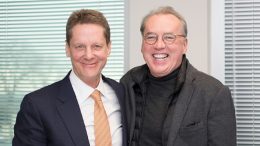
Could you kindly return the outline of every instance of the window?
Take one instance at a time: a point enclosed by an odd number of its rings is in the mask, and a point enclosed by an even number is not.
[[[223,33],[222,38],[224,38],[223,42],[219,42],[223,45],[224,50],[219,53],[223,53],[223,75],[225,83],[231,90],[236,110],[237,130],[237,146],[249,146],[260,145],[260,0],[221,0],[217,3],[223,3],[223,13],[219,11],[220,12],[218,16],[223,17]],[[221,32],[222,26],[221,24],[220,27],[215,26],[215,30],[220,29]],[[218,70],[222,70],[221,68],[215,68],[215,72]],[[212,41],[217,43],[216,38]],[[221,50],[222,45],[219,46]],[[217,49],[211,51],[215,52]],[[212,13],[218,13],[216,11]]]
[[[238,145],[260,145],[260,14],[260,1],[254,0],[226,0],[225,3],[225,72],[225,80],[226,84],[230,87],[235,102],[237,123],[237,135]]]
[[[111,29],[112,50],[103,74],[114,79],[119,80],[124,72],[124,0],[55,0],[2,0],[0,3],[0,146],[4,146],[11,145],[11,141],[13,136],[13,126],[15,122],[17,112],[20,107],[20,103],[25,94],[44,86],[59,80],[63,78],[71,68],[70,60],[65,56],[65,28],[67,20],[72,11],[84,8],[87,9],[95,9],[103,12],[109,22]]]

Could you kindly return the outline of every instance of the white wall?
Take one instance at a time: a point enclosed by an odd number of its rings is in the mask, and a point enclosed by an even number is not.
[[[225,21],[224,17],[225,15],[225,11],[224,6],[225,8],[225,1],[223,0],[212,0],[210,6],[211,11],[210,20],[210,40],[211,38],[210,45],[210,64],[209,66],[210,74],[221,81],[223,84],[225,80],[225,53],[224,55],[225,49]]]
[[[209,4],[208,0],[191,1],[185,0],[129,0],[127,5],[128,9],[127,23],[128,30],[126,38],[127,43],[126,48],[129,55],[127,59],[128,61],[128,66],[126,69],[126,71],[135,66],[140,65],[144,63],[140,49],[141,45],[141,35],[139,30],[141,21],[144,16],[151,10],[160,6],[170,5],[183,15],[187,22],[188,26],[188,35],[189,47],[187,55],[188,58],[191,63],[200,70],[204,72],[209,73],[209,48],[208,50],[209,44],[209,28],[208,22],[209,10],[208,6]]]

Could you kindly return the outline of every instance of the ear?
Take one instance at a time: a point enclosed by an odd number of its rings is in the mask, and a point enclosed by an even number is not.
[[[107,46],[108,46],[107,55],[108,57],[110,55],[111,51],[111,41],[110,41]]]
[[[70,57],[70,48],[66,40],[65,43],[66,41],[65,46],[66,56],[69,57]]]
[[[188,39],[186,37],[184,41],[183,39],[183,54],[186,54],[188,47]]]
[[[142,53],[143,53],[144,43],[144,39],[142,39],[141,46],[141,50],[140,48],[141,52]]]

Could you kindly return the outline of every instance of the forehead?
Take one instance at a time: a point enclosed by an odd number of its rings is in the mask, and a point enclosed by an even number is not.
[[[100,36],[100,35],[104,36],[104,33],[105,29],[101,26],[97,24],[79,24],[75,25],[72,29],[72,37],[75,37],[87,35],[92,37],[96,36]]]
[[[179,19],[175,16],[170,14],[156,14],[158,15],[154,15],[148,18],[145,24],[145,29],[144,31],[145,33],[150,32],[161,33],[165,33],[170,32],[177,33],[181,32],[181,23]]]
[[[71,37],[71,41],[89,41],[105,41],[104,28],[102,26],[95,24],[76,24],[72,29]]]
[[[103,32],[104,30],[105,29],[101,26],[97,24],[89,23],[85,23],[87,24],[77,24],[72,28],[72,32],[80,31],[78,32],[91,31],[89,32],[93,31],[98,32]]]

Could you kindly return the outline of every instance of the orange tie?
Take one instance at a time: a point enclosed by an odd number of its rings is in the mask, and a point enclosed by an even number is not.
[[[95,141],[95,145],[98,146],[112,146],[112,142],[111,137],[109,124],[107,115],[102,102],[100,94],[102,94],[96,88],[91,95],[95,102],[94,109],[94,125]]]

